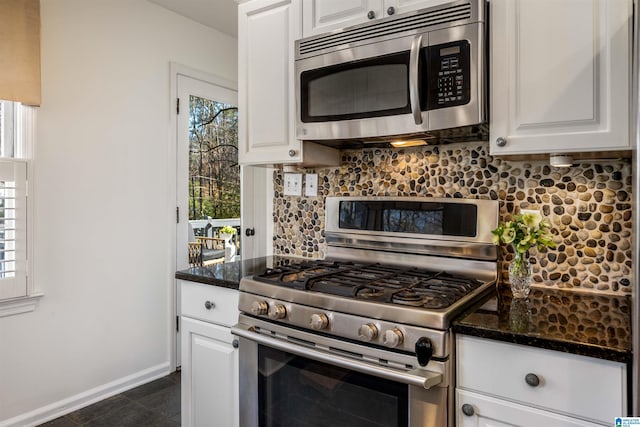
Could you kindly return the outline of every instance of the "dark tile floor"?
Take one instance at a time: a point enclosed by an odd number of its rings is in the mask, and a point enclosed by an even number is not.
[[[45,427],[135,427],[179,427],[181,414],[180,399],[180,372],[176,372],[167,376],[96,403],[41,425]]]

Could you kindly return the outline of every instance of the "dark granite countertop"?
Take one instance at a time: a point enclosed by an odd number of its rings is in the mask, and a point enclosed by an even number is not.
[[[294,261],[300,261],[300,259],[290,258],[278,256],[268,256],[232,262],[213,264],[214,265],[199,267],[193,267],[183,270],[178,271],[174,274],[176,279],[191,281],[234,289],[238,289],[240,280],[242,277],[264,272],[267,267],[271,267]]]
[[[527,299],[513,299],[509,287],[501,286],[487,298],[483,305],[479,304],[459,317],[453,324],[454,332],[486,338],[627,363],[632,362],[631,315],[631,297],[589,293],[548,288],[533,288]],[[241,277],[263,272],[266,268],[298,261],[301,259],[277,256],[269,256],[228,263],[222,263],[204,267],[195,267],[175,272],[175,278],[238,290]]]
[[[631,316],[632,301],[630,296],[620,296],[571,291],[557,289],[533,288],[527,299],[513,299],[510,290],[506,287],[499,287],[482,306],[478,306],[459,317],[453,324],[454,332],[507,342],[526,345],[609,360],[628,363],[632,362]]]

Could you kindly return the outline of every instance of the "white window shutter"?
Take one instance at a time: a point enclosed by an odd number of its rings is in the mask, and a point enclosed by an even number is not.
[[[25,160],[0,160],[0,299],[23,297],[27,295],[27,204],[26,200],[27,172],[27,164]]]

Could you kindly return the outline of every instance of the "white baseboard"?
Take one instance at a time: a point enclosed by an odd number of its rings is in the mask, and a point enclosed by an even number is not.
[[[170,372],[169,361],[149,368],[86,391],[12,418],[4,420],[0,420],[0,427],[25,427],[36,426],[97,402],[169,374]]]

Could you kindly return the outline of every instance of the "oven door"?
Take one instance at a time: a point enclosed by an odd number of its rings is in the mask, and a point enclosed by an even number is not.
[[[399,369],[394,362],[382,359],[392,366],[381,366],[380,361],[388,351],[363,346],[359,353],[353,348],[354,344],[276,325],[265,326],[266,322],[258,321],[263,325],[258,328],[239,322],[231,331],[240,337],[239,355],[240,361],[240,427],[303,426],[397,426],[446,427],[449,408],[448,403],[449,395],[447,362],[431,361],[426,369]]]

